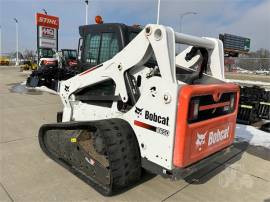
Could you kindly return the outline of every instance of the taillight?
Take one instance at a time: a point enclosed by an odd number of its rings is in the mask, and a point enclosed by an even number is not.
[[[46,61],[45,59],[44,64],[47,65],[54,65],[55,63],[55,61]]]
[[[77,65],[77,61],[69,61],[69,66],[76,65]]]
[[[199,100],[192,100],[190,105],[189,112],[189,121],[192,121],[197,119],[198,118],[199,106]]]

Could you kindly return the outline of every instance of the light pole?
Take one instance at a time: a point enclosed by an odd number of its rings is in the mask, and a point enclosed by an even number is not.
[[[19,44],[18,37],[18,21],[15,17],[14,20],[16,24],[16,64],[14,65],[18,66],[19,65],[18,50],[18,45],[19,47],[18,42]]]
[[[48,15],[46,10],[44,9],[42,9],[43,12],[47,15]]]
[[[160,8],[161,0],[158,0],[158,4],[157,17],[157,24],[159,24],[160,16]]]
[[[182,33],[182,30],[183,18],[188,15],[197,15],[197,12],[187,12],[180,14],[180,27],[179,32]],[[181,51],[181,44],[178,45],[179,51]]]
[[[188,15],[197,15],[197,12],[184,12],[186,13],[182,13],[180,16],[180,31],[179,29],[180,33],[182,32],[182,28],[183,18]]]
[[[85,0],[85,7],[86,13],[85,20],[85,24],[88,25],[88,5],[89,1],[87,0]]]
[[[0,58],[2,55],[2,26],[0,24]]]

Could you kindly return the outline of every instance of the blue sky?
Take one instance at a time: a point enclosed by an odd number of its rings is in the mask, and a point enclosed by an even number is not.
[[[252,49],[266,48],[270,49],[270,0],[161,0],[161,16],[160,23],[165,25],[174,27],[178,32],[179,28],[180,14],[189,11],[194,11],[198,13],[197,15],[190,15],[185,17],[183,23],[183,32],[199,36],[205,36],[218,37],[218,33],[230,33],[245,36],[251,38]],[[20,41],[19,48],[22,52],[25,49],[36,49],[36,36],[35,13],[40,12],[44,7],[48,12],[48,14],[55,15],[60,17],[59,43],[59,48],[76,48],[79,36],[78,31],[79,25],[83,25],[85,21],[85,9],[83,0],[0,0],[0,24],[2,28],[2,52],[10,52],[15,50],[15,24],[12,18],[16,17],[19,21],[19,37]],[[94,23],[94,16],[99,15],[103,16],[105,22],[119,22],[129,24],[141,24],[156,23],[157,0],[90,0],[89,9],[89,22]]]

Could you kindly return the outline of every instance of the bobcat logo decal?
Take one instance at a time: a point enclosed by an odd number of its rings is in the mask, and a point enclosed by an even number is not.
[[[157,92],[156,87],[152,87],[150,88],[150,92],[152,96],[152,97],[156,97]]]
[[[204,145],[206,141],[205,140],[207,132],[206,132],[203,134],[197,133],[197,139],[195,145],[196,143],[196,146],[200,152],[202,150],[202,146]]]
[[[135,106],[135,114],[136,112],[138,119],[142,114],[143,108],[139,108]]]
[[[65,85],[65,91],[68,92],[69,92],[69,90],[70,86]]]

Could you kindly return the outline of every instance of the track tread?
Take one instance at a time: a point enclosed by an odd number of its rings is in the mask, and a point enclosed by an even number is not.
[[[66,123],[50,124],[44,125],[40,128],[39,135],[39,142],[42,149],[48,156],[60,164],[79,177],[94,188],[103,195],[108,196],[112,195],[118,191],[138,181],[141,177],[141,161],[139,148],[137,140],[132,128],[129,123],[121,119],[111,119],[107,120],[104,120],[88,122],[83,124],[87,124],[92,128],[91,130],[97,131],[104,140],[107,157],[109,161],[111,180],[111,185],[105,185],[101,184],[94,180],[91,176],[85,177],[79,170],[66,162],[63,162],[60,158],[56,156],[50,151],[47,148],[44,141],[44,131],[49,130],[54,127],[68,129],[75,127],[81,123],[74,122]]]
[[[99,121],[101,125],[97,128],[106,128],[101,133],[105,141],[107,151],[110,163],[112,173],[113,189],[120,189],[124,187],[128,186],[135,182],[139,180],[141,176],[141,163],[139,158],[140,154],[136,137],[132,129],[128,123],[120,119],[112,119],[109,121],[105,120]]]

